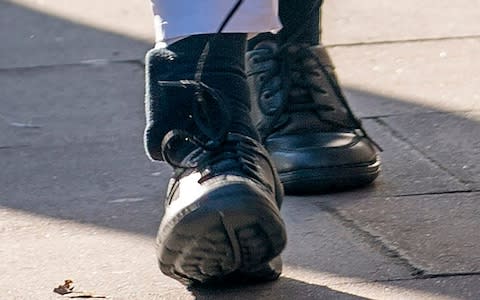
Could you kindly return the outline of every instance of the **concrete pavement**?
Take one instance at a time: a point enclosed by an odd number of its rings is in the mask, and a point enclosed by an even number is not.
[[[163,209],[162,200],[170,170],[165,164],[148,162],[143,152],[141,136],[143,128],[143,57],[153,41],[148,1],[0,0],[0,223],[0,299],[62,299],[51,291],[66,279],[73,279],[77,290],[89,291],[117,299],[480,299],[480,95],[480,1],[404,1],[393,4],[378,0],[327,0],[324,6],[324,43],[328,46],[351,104],[372,136],[383,148],[384,171],[374,186],[350,192],[308,197],[286,197],[283,211],[289,234],[289,243],[284,255],[285,272],[279,281],[265,285],[189,290],[160,274],[156,265],[153,240]]]

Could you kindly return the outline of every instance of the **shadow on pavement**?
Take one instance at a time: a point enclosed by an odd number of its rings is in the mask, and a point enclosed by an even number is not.
[[[69,220],[142,235],[154,236],[163,209],[162,199],[171,169],[162,164],[153,164],[146,159],[142,148],[143,112],[143,69],[141,63],[143,52],[149,48],[147,44],[21,8],[2,1],[0,5],[0,29],[11,25],[12,19],[29,20],[39,27],[26,22],[18,22],[8,35],[1,35],[0,54],[0,132],[0,207],[57,219]],[[441,143],[438,160],[446,158],[444,167],[452,175],[460,179],[458,184],[452,186],[422,172],[416,172],[417,161],[404,161],[401,150],[390,140],[391,135],[375,116],[366,116],[365,122],[374,139],[385,147],[385,171],[374,186],[351,194],[351,198],[342,197],[343,201],[354,201],[358,195],[365,197],[384,197],[414,193],[419,190],[428,193],[478,189],[478,182],[467,179],[479,169],[456,169],[456,157],[444,154],[453,151],[461,155],[469,144],[459,135],[452,142],[463,140],[462,144],[451,145],[443,134],[405,141],[416,145],[417,149],[426,149],[427,141]],[[211,290],[191,290],[198,300],[213,297],[252,299],[317,299],[321,298],[366,299],[342,293],[323,286],[310,284],[291,278],[283,278],[278,282],[264,286]],[[418,122],[423,126],[440,121],[461,126],[465,131],[469,140],[475,139],[473,132],[480,132],[480,123],[459,114],[440,112],[413,104],[401,99],[395,99],[355,89],[348,89],[348,93],[355,107],[359,109],[366,103],[383,107],[391,104],[399,125]],[[71,44],[64,42],[59,49],[51,38],[57,35],[64,36]],[[117,59],[121,62],[78,62],[98,58]],[[31,30],[35,31],[41,42],[27,40]],[[82,47],[71,46],[78,36],[82,37]],[[334,207],[336,194],[327,201]],[[470,152],[471,159],[478,159],[477,153]],[[55,65],[29,68],[24,66]],[[348,271],[338,275],[349,277]],[[427,127],[425,135],[433,132]]]
[[[301,300],[314,299],[326,299],[359,300],[368,298],[361,297],[333,290],[325,286],[311,284],[287,277],[281,277],[278,281],[262,285],[252,285],[211,288],[189,288],[190,292],[194,295],[196,300],[219,299],[279,299],[297,299]]]

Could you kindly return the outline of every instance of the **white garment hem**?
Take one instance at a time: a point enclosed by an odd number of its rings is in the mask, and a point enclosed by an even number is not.
[[[204,0],[200,1],[182,0],[171,1],[167,0],[152,0],[155,17],[154,20],[157,45],[165,46],[184,37],[199,34],[210,34],[216,32],[232,7],[237,0]],[[225,33],[249,33],[250,37],[262,32],[276,32],[282,28],[277,14],[278,10],[278,0],[245,0],[241,7],[233,16],[223,31]]]

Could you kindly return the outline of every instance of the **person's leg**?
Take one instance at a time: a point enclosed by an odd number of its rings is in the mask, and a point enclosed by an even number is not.
[[[281,269],[278,258],[286,243],[286,233],[279,211],[282,199],[282,187],[268,154],[259,141],[258,135],[250,118],[250,101],[244,66],[247,33],[231,33],[213,34],[229,11],[230,7],[224,7],[225,0],[194,2],[186,0],[171,1],[155,0],[154,5],[166,23],[156,29],[162,31],[156,36],[167,37],[158,43],[159,47],[148,52],[146,58],[146,116],[145,145],[148,155],[155,160],[164,160],[175,169],[167,192],[165,210],[157,235],[157,254],[161,271],[165,274],[184,283],[201,283],[228,280],[273,280],[279,276]],[[255,28],[252,23],[247,26],[234,22],[227,26],[227,31],[232,32],[271,30],[276,24],[259,22]],[[190,26],[178,31],[179,20],[191,18]],[[209,15],[198,10],[208,9],[215,20],[206,20]],[[268,15],[265,5],[258,13]],[[199,26],[205,22],[211,24],[198,31]],[[241,11],[237,18],[249,18]]]
[[[250,41],[249,50],[247,54],[247,72],[252,92],[254,118],[264,144],[271,154],[287,193],[301,194],[323,192],[361,186],[372,182],[379,174],[380,164],[375,143],[368,137],[357,118],[353,115],[341,90],[334,72],[334,67],[324,47],[320,46],[320,6],[323,1],[313,0],[296,1],[292,0],[280,0],[280,18],[284,26],[279,35],[263,34]]]
[[[323,1],[313,0],[296,1],[280,0],[279,3],[279,16],[283,27],[279,34],[281,42],[288,42],[303,43],[311,45],[318,45],[320,38],[320,8]]]

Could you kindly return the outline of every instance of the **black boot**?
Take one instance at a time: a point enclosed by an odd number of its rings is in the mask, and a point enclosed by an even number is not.
[[[287,43],[277,36],[264,35],[258,39],[247,54],[247,73],[252,93],[254,118],[264,144],[270,153],[278,171],[286,193],[295,194],[318,193],[334,190],[343,190],[368,184],[378,176],[380,169],[380,162],[375,143],[368,137],[359,120],[353,115],[341,90],[334,72],[334,68],[325,49],[321,46],[313,46],[309,43]]]
[[[167,49],[153,49],[146,56],[146,100],[147,122],[145,141],[148,154],[154,159],[167,161],[175,170],[167,192],[165,213],[161,222],[157,237],[157,253],[160,267],[163,273],[184,283],[208,283],[229,280],[246,280],[263,281],[276,279],[281,272],[278,256],[285,246],[286,233],[279,209],[282,201],[282,187],[266,151],[260,143],[249,116],[249,95],[244,70],[245,34],[220,34],[213,41],[210,35],[193,36],[176,43]],[[208,51],[202,54],[207,40],[211,40]]]
[[[318,45],[320,40],[320,21],[322,0],[280,0],[279,15],[284,27],[278,35],[263,34],[251,41],[247,55],[247,71],[253,99],[253,114],[263,142],[270,153],[279,173],[287,193],[315,193],[361,186],[372,182],[379,174],[380,164],[375,143],[368,137],[360,122],[353,114],[341,90],[334,72],[334,68],[325,49]]]

